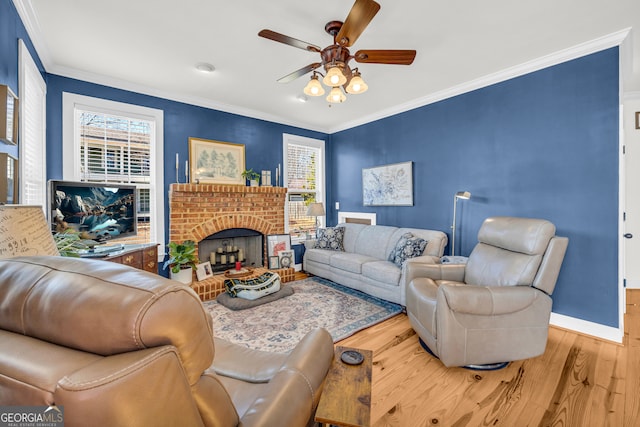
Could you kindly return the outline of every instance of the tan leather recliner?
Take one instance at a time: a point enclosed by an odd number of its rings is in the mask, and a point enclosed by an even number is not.
[[[493,217],[485,220],[478,233],[478,242],[465,264],[412,264],[408,260],[407,271],[407,313],[412,326],[426,346],[448,367],[492,364],[535,357],[543,353],[546,346],[552,302],[551,298],[568,243],[568,238],[555,236],[555,226],[547,220],[509,217]]]
[[[221,341],[216,347],[214,367],[214,343],[211,318],[205,311],[197,295],[189,287],[153,274],[105,261],[56,257],[20,257],[0,261],[0,405],[56,405],[64,407],[65,426],[304,426],[312,422],[324,379],[333,358],[333,342],[328,332],[322,329],[310,332],[289,355],[260,352]]]

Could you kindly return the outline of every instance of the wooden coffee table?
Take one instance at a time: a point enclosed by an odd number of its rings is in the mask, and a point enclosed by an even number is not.
[[[372,351],[339,346],[335,350],[335,358],[325,380],[324,386],[315,416],[315,420],[323,425],[332,425],[344,427],[368,427],[370,423],[371,395]],[[356,350],[364,356],[364,361],[359,365],[349,365],[341,361],[340,357],[345,350]]]

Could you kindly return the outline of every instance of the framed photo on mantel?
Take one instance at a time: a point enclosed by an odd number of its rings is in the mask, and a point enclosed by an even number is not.
[[[242,173],[245,169],[245,145],[218,141],[200,139],[191,137],[189,140],[189,156],[190,172],[189,174],[191,183],[205,183],[234,184],[245,185],[245,180],[242,176]]]

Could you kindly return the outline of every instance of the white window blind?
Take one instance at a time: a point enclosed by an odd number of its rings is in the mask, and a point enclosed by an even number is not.
[[[293,239],[303,239],[315,232],[316,218],[307,216],[307,210],[310,203],[317,202],[325,203],[324,188],[324,141],[285,134],[283,138],[284,165],[283,172],[283,185],[288,188],[285,219],[286,228]],[[324,225],[324,218],[318,218],[320,225]]]
[[[160,169],[162,162],[162,146],[163,112],[158,110],[78,95],[63,93],[63,129],[65,152],[71,153],[63,158],[63,175],[66,180],[131,184],[137,186],[138,236],[125,239],[127,243],[161,243],[159,254],[165,254],[162,245],[164,238],[164,198],[162,173]]]
[[[39,205],[45,208],[47,195],[46,174],[46,85],[24,42],[19,40],[19,109],[19,171],[20,181],[19,199],[21,204],[32,205]]]
[[[150,232],[150,190],[151,174],[150,170],[151,156],[151,145],[154,123],[147,120],[136,119],[77,108],[75,112],[75,121],[78,134],[80,165],[80,181],[133,184],[137,185],[137,196],[138,236],[126,240],[144,243],[151,243]]]

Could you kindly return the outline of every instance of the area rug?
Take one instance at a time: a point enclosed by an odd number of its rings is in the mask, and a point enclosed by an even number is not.
[[[204,302],[205,309],[211,314],[213,321],[214,336],[255,349],[273,352],[285,352],[291,350],[310,330],[320,327],[327,329],[335,342],[400,313],[402,306],[382,300],[318,277],[314,277],[285,284],[294,288],[294,293],[284,298],[246,310],[234,311],[218,304],[215,300]]]

